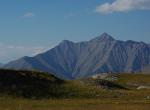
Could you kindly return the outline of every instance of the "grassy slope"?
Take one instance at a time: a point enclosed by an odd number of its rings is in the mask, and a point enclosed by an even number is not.
[[[88,87],[81,86],[76,83],[77,82],[69,81],[64,81],[57,78],[53,76],[46,73],[43,73],[31,71],[24,71],[6,70],[1,70],[0,73],[0,93],[2,94],[20,97],[31,98],[58,98],[77,97],[84,97],[93,96],[94,94],[89,92],[88,93],[89,89]]]
[[[116,76],[118,80],[114,81],[115,83],[123,85],[123,86],[128,88],[131,89],[135,89],[139,86],[143,86],[141,85],[146,86],[150,86],[150,74],[118,74],[120,75],[116,75]]]
[[[29,71],[24,71],[4,70],[0,70],[0,106],[0,110],[28,110],[26,109],[33,110],[59,110],[57,109],[64,110],[77,110],[75,109],[82,110],[97,110],[101,109],[106,110],[148,110],[150,107],[150,99],[147,99],[147,96],[150,96],[150,90],[136,90],[135,85],[150,85],[150,75],[134,74],[135,75],[127,74],[123,74],[115,76],[118,80],[114,81],[114,82],[102,80],[96,80],[88,79],[72,81],[64,81],[57,78],[51,75],[45,73]],[[28,99],[21,98],[23,97],[28,98]],[[113,83],[113,89],[111,88]],[[108,88],[105,88],[107,84]],[[99,84],[101,85],[99,88]],[[102,87],[104,84],[104,88]],[[130,89],[123,89],[128,88]],[[118,87],[119,84],[119,89]]]
[[[75,98],[79,97],[92,98],[97,98],[102,97],[102,95],[105,97],[112,97],[118,94],[119,94],[121,95],[119,95],[115,97],[119,97],[123,96],[121,94],[126,94],[126,92],[128,96],[129,92],[131,95],[133,91],[137,91],[136,88],[137,87],[141,85],[150,85],[150,75],[146,74],[123,74],[115,75],[116,78],[117,76],[117,80],[113,81],[109,81],[105,80],[88,78],[86,79],[71,81],[64,81],[57,78],[55,76],[44,73],[32,71],[25,71],[5,70],[0,70],[0,92],[1,94],[12,95],[20,96],[29,98],[36,97],[46,98],[50,97],[55,98]],[[145,90],[143,91],[145,92],[149,92],[149,90]],[[111,75],[107,77],[112,77]],[[128,88],[129,90],[125,89]],[[139,91],[141,92],[144,90]]]
[[[0,100],[0,110],[149,110],[150,106],[150,101],[139,101],[141,100],[135,101],[136,100],[132,101],[115,100],[109,99],[110,100],[102,99],[104,100],[98,99],[58,99],[53,99],[45,100],[47,99],[42,100],[38,100],[24,99],[20,99],[4,98],[1,97]]]
[[[101,91],[99,89],[92,86],[85,85],[80,83],[80,81],[64,81],[57,78],[53,76],[46,73],[37,72],[31,71],[24,71],[6,70],[0,70],[0,94],[3,95],[8,95],[16,97],[35,98],[83,98],[81,97],[90,98],[97,98],[98,95]]]

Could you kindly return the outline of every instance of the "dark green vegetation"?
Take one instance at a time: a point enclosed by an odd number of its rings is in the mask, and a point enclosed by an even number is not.
[[[94,110],[100,110],[98,109],[107,110],[148,110],[150,107],[150,89],[137,89],[138,87],[143,86],[150,87],[150,74],[128,74],[110,75],[106,75],[106,77],[100,78],[90,78],[78,80],[71,81],[67,81],[61,80],[52,75],[45,73],[33,71],[26,71],[4,70],[0,70],[0,110],[57,110]]]
[[[100,89],[114,89],[112,90],[119,89],[128,89],[126,87],[122,86],[122,85],[108,80],[104,79],[98,79],[100,78],[95,79],[91,78],[86,78],[88,79],[83,79],[79,81],[83,81],[81,82],[88,86],[91,86],[96,87]]]
[[[0,70],[0,94],[3,94],[15,97],[20,97],[36,99],[51,98],[67,98],[88,97],[92,97],[96,96],[96,93],[94,92],[90,92],[91,90],[93,91],[94,89],[97,90],[93,87],[84,86],[76,81],[66,81],[59,79],[52,75],[45,73],[33,71],[25,71],[7,70]]]
[[[40,98],[41,97],[45,97],[54,96],[56,97],[60,95],[60,94],[57,87],[60,86],[59,90],[60,89],[62,84],[64,83],[64,81],[57,78],[51,75],[45,73],[30,71],[24,71],[6,70],[0,70],[0,92],[1,94],[5,94],[15,96],[20,96],[28,98],[36,97]]]
[[[113,85],[113,83],[111,84],[110,82],[103,85],[103,82],[99,83],[99,85],[97,81],[95,81],[94,80],[95,84],[89,83],[89,85],[88,86],[86,82],[90,79],[71,81],[65,81],[58,78],[52,75],[46,73],[33,71],[25,71],[7,70],[0,70],[0,94],[8,95],[10,96],[17,97],[21,97],[33,99],[53,98],[98,98],[100,93],[101,93],[100,88],[95,87],[98,85],[106,86]],[[114,87],[116,86],[117,88],[116,84]]]

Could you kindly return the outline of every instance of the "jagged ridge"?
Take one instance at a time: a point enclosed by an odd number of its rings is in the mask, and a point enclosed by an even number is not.
[[[150,46],[147,44],[142,42],[128,41],[122,41],[116,40],[111,36],[106,33],[103,33],[102,35],[95,38],[89,41],[85,42],[73,43],[75,42],[65,40],[62,42],[57,46],[44,53],[38,55],[34,57],[24,57],[15,61],[13,61],[4,66],[6,67],[4,68],[19,69],[29,69],[29,70],[33,69],[48,72],[54,73],[57,77],[65,79],[73,79],[87,77],[97,73],[112,72],[116,73],[123,72],[133,72],[149,70],[150,64]]]

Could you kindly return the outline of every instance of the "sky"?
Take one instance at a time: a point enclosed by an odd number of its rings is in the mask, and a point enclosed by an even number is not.
[[[143,41],[150,44],[150,0],[0,0],[0,63],[6,63],[13,60],[17,59],[23,56],[33,56],[37,54],[45,51],[59,44],[63,40],[70,40],[76,42],[83,41],[87,41],[102,34],[104,32],[106,32],[112,36],[116,39],[121,40],[128,40]]]

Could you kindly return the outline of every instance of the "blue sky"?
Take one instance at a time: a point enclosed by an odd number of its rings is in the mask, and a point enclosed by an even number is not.
[[[115,39],[124,40],[131,40],[142,41],[150,43],[150,0],[0,0],[0,62],[5,63],[23,56],[32,56],[36,54],[47,50],[58,44],[61,41],[67,39],[67,40],[76,41],[74,42],[88,40],[100,35],[104,32],[106,32],[113,36]]]

